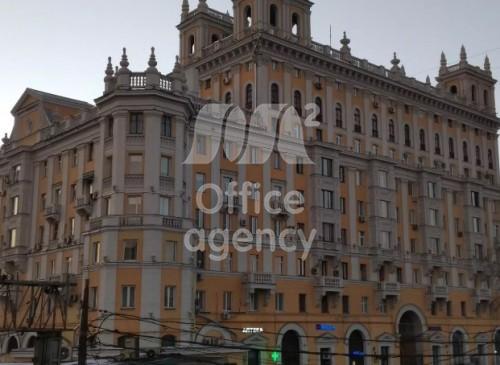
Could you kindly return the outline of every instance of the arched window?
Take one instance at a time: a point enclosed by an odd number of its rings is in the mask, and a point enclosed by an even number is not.
[[[440,136],[437,132],[435,135],[435,154],[439,155],[441,154],[440,141]]]
[[[195,53],[195,36],[193,35],[192,34],[189,38],[189,54],[191,55]]]
[[[489,169],[493,169],[493,164],[494,166],[493,159],[493,153],[491,149],[488,149],[488,167]]]
[[[411,139],[410,126],[407,124],[405,124],[404,129],[405,144],[407,147],[411,147]]]
[[[161,342],[161,346],[164,347],[175,347],[176,343],[176,337],[173,335],[166,335],[162,337]]]
[[[484,90],[483,94],[483,98],[484,106],[488,106],[489,104],[489,95],[487,90]]]
[[[219,35],[215,34],[212,34],[211,41],[211,43],[215,43],[215,42],[219,41]]]
[[[476,91],[476,87],[477,86],[473,85],[471,87],[471,96],[472,102],[476,102],[476,97],[477,99],[476,93],[477,95]]]
[[[468,146],[466,141],[463,141],[463,146],[462,144],[463,152],[463,160],[464,162],[468,162],[469,161]]]
[[[300,19],[298,14],[297,13],[293,13],[292,16],[292,27],[291,31],[293,35],[298,36],[299,36],[300,28]]]
[[[244,14],[245,28],[250,28],[252,25],[252,8],[249,6],[248,6],[244,8]]]
[[[27,348],[34,348],[35,346],[36,340],[36,336],[31,336],[33,337],[30,337],[27,343]]]
[[[458,92],[457,86],[455,85],[454,85],[450,87],[450,93],[456,95]]]
[[[323,115],[322,100],[320,97],[316,97],[315,99],[315,103],[318,108],[318,116],[317,114],[316,119],[318,122],[322,122],[323,120]]]
[[[420,146],[420,150],[425,152],[426,148],[425,131],[422,129],[420,129],[419,134]]]
[[[294,98],[293,96],[294,107],[296,111],[299,116],[302,116],[302,96],[300,91],[296,90],[295,92],[294,90]]]
[[[372,121],[371,119],[372,125],[372,136],[377,138],[379,137],[378,126],[378,119],[377,115],[373,114],[372,117]]]
[[[7,344],[7,353],[11,353],[10,352],[19,348],[19,345],[17,340],[16,337],[10,337]]]
[[[227,92],[225,95],[225,96],[224,100],[226,104],[232,104],[232,96],[231,92]]]
[[[348,340],[349,364],[360,365],[365,365],[365,341],[363,333],[358,330],[354,330],[350,335]]]
[[[252,110],[253,108],[253,88],[251,84],[249,84],[246,86],[245,95],[245,108],[248,110]]]
[[[336,127],[339,128],[343,128],[343,118],[342,105],[338,103],[337,103],[335,107],[335,111]]]
[[[389,127],[388,125],[389,133],[389,142],[395,142],[395,125],[393,119],[389,120]]]
[[[477,166],[481,166],[482,163],[480,146],[477,145],[475,149],[476,164]]]
[[[453,362],[454,364],[459,365],[463,365],[464,363],[464,334],[459,331],[455,331],[452,337]]]
[[[357,107],[354,111],[354,132],[358,133],[362,133],[361,117],[361,113],[359,109]]]
[[[278,22],[278,9],[276,5],[272,4],[270,7],[270,25],[274,27],[276,27]]]
[[[450,137],[449,140],[449,158],[454,159],[455,157],[455,156],[454,139]]]
[[[279,86],[275,83],[274,82],[271,86],[271,104],[279,104],[280,102]]]

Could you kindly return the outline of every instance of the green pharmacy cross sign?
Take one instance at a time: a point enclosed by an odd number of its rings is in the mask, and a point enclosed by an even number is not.
[[[281,359],[281,353],[277,351],[273,351],[271,354],[271,358],[273,362],[274,363],[278,363]]]

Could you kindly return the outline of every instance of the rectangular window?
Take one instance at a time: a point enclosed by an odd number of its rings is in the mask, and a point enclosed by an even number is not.
[[[341,214],[346,214],[346,202],[344,197],[340,197],[339,201],[340,209]]]
[[[200,191],[199,190],[205,183],[205,174],[201,173],[196,173],[195,180],[195,185],[196,191]]]
[[[15,167],[14,165],[12,172],[13,170],[13,183],[18,183],[20,180],[21,169],[21,165],[16,165]]]
[[[334,240],[334,224],[330,223],[324,223],[322,224],[323,232],[323,238],[325,242],[333,242]]]
[[[197,290],[196,292],[195,301],[195,309],[197,313],[206,311],[205,310],[205,306],[206,298],[205,291],[201,290]]]
[[[390,355],[389,346],[381,346],[380,351],[380,365],[389,365],[389,357]]]
[[[98,287],[90,287],[89,290],[89,308],[92,310],[94,310],[98,308]]]
[[[380,244],[383,249],[391,249],[391,232],[387,231],[381,231],[380,234]]]
[[[361,313],[363,314],[367,314],[368,312],[368,297],[364,296],[361,299]]]
[[[303,277],[307,276],[306,275],[306,261],[300,258],[298,259],[297,260],[297,275]]]
[[[379,186],[385,188],[389,187],[388,186],[388,172],[386,171],[379,171]]]
[[[362,247],[365,245],[365,232],[363,231],[359,231],[358,234],[358,244],[361,248]]]
[[[19,214],[19,196],[15,196],[11,198],[11,215],[15,216]]]
[[[163,197],[160,197],[160,215],[165,216],[169,216],[170,214],[170,206],[171,206],[170,202],[170,198],[161,196]]]
[[[438,224],[438,219],[439,211],[436,209],[429,209],[429,225],[432,226],[437,226]]]
[[[473,232],[476,233],[480,233],[480,218],[478,217],[474,217],[472,218],[472,222]]]
[[[342,313],[346,315],[349,314],[350,310],[349,309],[349,296],[344,295],[343,297],[342,295]]]
[[[346,262],[342,262],[341,266],[342,272],[342,279],[344,280],[348,280],[349,278],[349,264]]]
[[[143,113],[139,113],[135,112],[134,113],[130,113],[129,128],[129,134],[134,135],[142,135],[144,131],[143,128]]]
[[[177,247],[177,243],[174,241],[167,241],[165,242],[164,251],[164,258],[166,262],[170,262],[171,263],[176,262]]]
[[[17,243],[17,229],[15,228],[13,228],[8,231],[9,233],[9,247],[12,248],[16,247]]]
[[[461,303],[461,313],[462,317],[466,317],[467,316],[466,303],[467,302],[463,301]]]
[[[480,203],[479,192],[471,191],[471,205],[475,207],[480,207]]]
[[[127,214],[133,214],[131,215],[138,214],[142,214],[142,196],[128,196],[127,199]]]
[[[160,176],[162,177],[166,177],[170,176],[171,160],[171,158],[169,157],[163,156],[161,157],[160,168]]]
[[[76,218],[73,217],[69,218],[69,233],[71,237],[74,237],[75,233],[75,219]]]
[[[278,312],[282,312],[284,309],[284,294],[282,293],[276,293],[275,296],[275,310]]]
[[[307,309],[306,302],[306,294],[299,294],[299,312],[301,313],[305,313]]]
[[[124,308],[135,308],[135,286],[125,285],[127,286],[122,286],[122,296],[121,307]]]
[[[323,206],[324,209],[330,209],[330,210],[334,208],[334,191],[322,190],[322,194]]]
[[[297,158],[296,165],[296,173],[300,175],[304,174],[304,166],[302,158]]]
[[[437,197],[437,184],[433,182],[428,182],[428,197],[431,199],[436,199]]]
[[[175,307],[175,291],[176,287],[174,286],[167,286],[165,287],[164,298],[164,307],[167,309],[174,309]]]
[[[367,265],[365,264],[360,264],[360,277],[362,281],[366,281],[368,280],[367,269]]]
[[[207,137],[202,135],[197,135],[196,138],[196,149],[197,153],[201,155],[205,155],[206,154],[207,144]]]
[[[101,247],[100,242],[93,242],[92,247],[92,255],[91,253],[92,263],[95,264],[99,264],[100,262],[100,253]]]
[[[332,159],[326,158],[321,158],[321,172],[322,176],[328,177],[332,177],[333,175],[333,163]]]
[[[284,262],[284,257],[282,256],[278,256],[276,257],[275,258],[275,263],[274,270],[275,274],[280,275],[284,275],[285,271]]]
[[[142,175],[144,170],[143,169],[143,155],[141,154],[129,154],[128,157],[128,173],[131,175]]]
[[[164,116],[162,117],[161,126],[161,137],[172,137],[172,120],[170,116]]]
[[[223,295],[223,309],[225,312],[229,312],[232,311],[232,292],[226,291],[225,291]]]
[[[252,234],[256,234],[258,225],[258,217],[254,216],[251,216],[250,219],[250,230]]]
[[[388,218],[389,214],[389,203],[390,202],[381,200],[380,202],[379,200],[379,208],[380,212],[379,213],[381,218]]]
[[[345,181],[345,168],[344,166],[340,166],[339,169],[339,179],[341,183],[344,183]]]
[[[124,260],[127,261],[133,261],[137,259],[137,241],[135,240],[126,240],[124,243]]]

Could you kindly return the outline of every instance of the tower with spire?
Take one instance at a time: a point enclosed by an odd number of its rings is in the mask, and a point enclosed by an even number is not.
[[[466,48],[463,44],[460,49],[458,63],[449,66],[444,51],[441,55],[439,74],[437,78],[439,88],[445,93],[450,94],[458,99],[458,101],[463,102],[472,107],[487,113],[495,113],[495,105],[494,96],[496,80],[492,78],[490,62],[487,55],[484,62],[484,70],[469,63]]]

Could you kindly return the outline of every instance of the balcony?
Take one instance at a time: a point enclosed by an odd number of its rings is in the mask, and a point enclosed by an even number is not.
[[[475,295],[476,301],[477,303],[486,302],[491,302],[492,298],[492,290],[488,288],[478,288],[477,290],[476,288]]]
[[[125,186],[128,188],[143,188],[144,184],[144,176],[139,174],[127,174],[129,175],[125,175]]]
[[[233,196],[234,197],[225,196],[223,201],[222,210],[224,212],[231,214],[240,210],[241,206],[239,197]]]
[[[449,291],[448,286],[444,285],[433,285],[431,288],[431,296],[433,301],[442,300],[443,300],[447,301],[448,299]]]
[[[46,208],[44,214],[45,214],[45,218],[50,222],[58,222],[60,218],[61,209],[61,205],[57,204],[55,204]]]
[[[400,292],[400,283],[396,282],[382,282],[378,283],[378,290],[380,293],[383,299],[395,298],[399,298]]]
[[[173,192],[175,189],[175,184],[174,179],[173,177],[165,176],[161,176],[160,179],[160,191],[163,192]]]
[[[163,217],[162,220],[162,225],[168,228],[178,229],[182,229],[182,220],[181,218],[169,217]]]
[[[269,273],[250,273],[246,275],[245,282],[249,291],[253,293],[256,290],[264,290],[269,291],[274,290],[276,286],[276,282],[273,274]]]
[[[330,293],[341,294],[343,287],[343,280],[338,277],[327,277],[323,276],[315,278],[315,285],[316,289],[320,291],[322,296],[326,295],[326,294]]]
[[[276,198],[271,199],[270,204],[271,209],[274,211],[270,212],[271,215],[277,218],[284,218],[288,217],[288,212],[285,208],[285,206],[282,200],[278,198],[274,197]]]
[[[92,213],[92,200],[89,195],[84,197],[78,198],[76,201],[75,207],[76,211],[80,216],[85,217],[89,217]]]
[[[2,250],[0,258],[0,263],[4,265],[7,272],[14,272],[18,270],[24,271],[27,260],[28,248],[25,246],[17,246],[15,247],[7,247]]]

